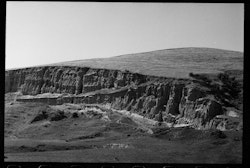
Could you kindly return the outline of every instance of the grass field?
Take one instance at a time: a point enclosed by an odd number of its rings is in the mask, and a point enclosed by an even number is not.
[[[89,67],[96,68],[112,69],[127,70],[147,75],[160,76],[179,78],[188,78],[188,74],[191,72],[196,73],[216,73],[221,72],[225,70],[243,70],[243,53],[239,52],[224,50],[208,48],[188,48],[181,48],[161,50],[143,53],[139,53],[99,59],[80,60],[51,64],[60,66],[64,65],[71,66]]]

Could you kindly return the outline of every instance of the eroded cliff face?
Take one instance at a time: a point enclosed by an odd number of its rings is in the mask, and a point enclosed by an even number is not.
[[[147,77],[139,74],[119,71],[115,70],[97,69],[84,68],[74,67],[45,67],[29,68],[16,70],[6,71],[5,76],[5,82],[6,86],[5,88],[5,92],[14,92],[20,90],[24,94],[29,94],[34,95],[42,93],[63,93],[78,94],[98,90],[105,88],[117,88],[133,84],[137,85],[146,81]]]
[[[30,98],[22,98],[18,101],[35,102],[42,102],[50,104],[76,103],[101,104],[110,104],[112,108],[120,110],[126,110],[137,113],[151,119],[168,121],[172,119],[172,122],[179,123],[190,123],[198,128],[216,128],[221,122],[215,122],[215,117],[223,113],[223,108],[219,101],[215,99],[213,95],[209,94],[206,90],[200,88],[198,83],[190,80],[177,79],[173,79],[161,77],[148,76],[126,71],[73,67],[56,67],[44,67],[30,68],[8,71],[5,74],[5,92],[13,92],[20,91],[24,95],[37,95],[45,93],[58,93],[58,96],[50,97],[41,97],[37,96]]]

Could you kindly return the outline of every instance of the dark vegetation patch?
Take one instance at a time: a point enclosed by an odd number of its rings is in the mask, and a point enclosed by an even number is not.
[[[101,119],[103,115],[99,113],[94,110],[88,110],[87,113],[87,115],[91,117],[92,118],[97,119]]]
[[[211,143],[214,145],[223,145],[228,143],[230,141],[226,140],[218,140]]]
[[[218,139],[223,139],[227,138],[227,135],[223,132],[219,130],[216,130],[212,131],[210,135],[215,138]]]
[[[208,88],[209,90],[207,93],[211,95],[214,95],[216,99],[220,101],[224,106],[230,107],[234,107],[237,109],[242,110],[243,96],[243,76],[238,73],[233,73],[233,71],[225,71],[224,73],[214,74],[197,74],[189,73],[189,76],[193,78],[194,81],[204,87]],[[241,73],[242,75],[242,70]]]
[[[77,112],[75,112],[72,114],[72,118],[78,118],[79,117]]]
[[[32,123],[39,121],[44,120],[48,118],[48,115],[46,111],[41,111],[41,113],[40,113],[36,116],[35,117],[31,122]]]
[[[38,109],[38,111],[36,115],[33,119],[32,121],[31,119],[31,123],[32,123],[48,119],[49,115],[48,113],[49,109],[49,107],[45,106],[47,107],[45,107]]]
[[[88,135],[79,136],[74,138],[69,139],[65,140],[68,142],[74,141],[87,139],[91,139],[103,136],[103,133],[99,132],[98,132]]]
[[[50,121],[57,121],[61,120],[65,118],[67,118],[67,116],[65,116],[64,112],[59,110],[55,113],[52,113],[51,116]]]
[[[30,123],[33,123],[38,122],[44,120],[57,121],[61,120],[65,118],[67,118],[67,117],[64,113],[63,111],[58,110],[56,111],[52,109],[48,106],[46,106],[41,108],[40,108],[35,116],[31,121]]]

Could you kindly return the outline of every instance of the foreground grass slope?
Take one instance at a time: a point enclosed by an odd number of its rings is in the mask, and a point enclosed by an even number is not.
[[[107,112],[108,116],[111,120],[102,120],[100,115],[90,112],[90,110],[83,114],[78,110],[82,105],[67,104],[54,106],[50,106],[40,103],[23,103],[17,102],[13,103],[13,95],[6,93],[5,120],[5,161],[37,162],[89,162],[136,163],[241,163],[242,157],[242,131],[228,131],[224,132],[213,130],[196,130],[189,128],[165,128],[155,127],[156,130],[154,134],[149,134],[144,131],[135,123],[131,120],[117,113]],[[66,117],[58,117],[61,111]],[[39,117],[44,112],[49,116]],[[79,115],[74,115],[77,110]],[[57,120],[53,119],[57,115]]]

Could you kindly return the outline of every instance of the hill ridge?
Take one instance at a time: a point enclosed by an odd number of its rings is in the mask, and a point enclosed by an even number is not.
[[[56,66],[88,67],[93,68],[101,69],[124,70],[128,70],[134,73],[138,73],[146,75],[158,76],[171,77],[183,78],[187,78],[190,72],[197,73],[218,73],[222,72],[226,70],[243,70],[243,53],[241,52],[221,49],[201,47],[187,47],[183,48],[176,48],[157,50],[145,52],[127,54],[105,58],[98,58],[78,60],[66,61],[55,63],[37,66],[33,66],[33,67]],[[7,69],[10,70],[23,69],[32,67],[23,67],[25,68],[19,68]]]

